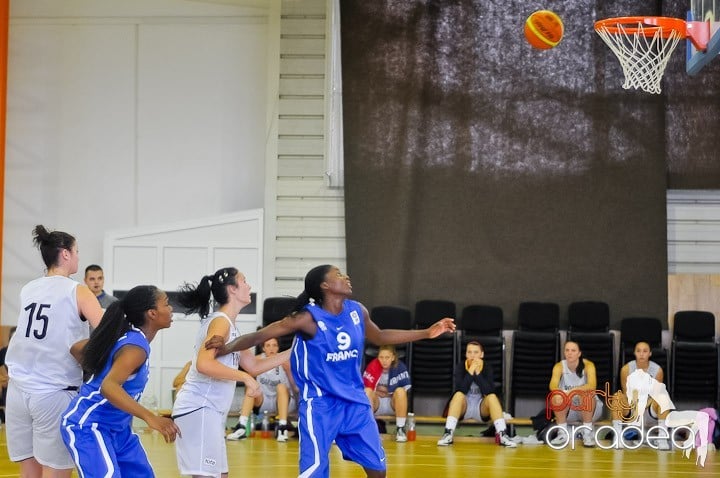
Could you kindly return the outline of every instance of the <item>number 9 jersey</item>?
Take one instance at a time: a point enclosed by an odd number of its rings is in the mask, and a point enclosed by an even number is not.
[[[20,312],[17,324],[17,330],[8,347],[6,361],[11,380],[24,392],[40,392],[61,390],[79,386],[82,382],[82,369],[70,353],[70,347],[78,341],[89,337],[89,324],[80,318],[78,309],[76,289],[79,283],[64,276],[48,276],[33,280],[23,287],[20,294]]]
[[[304,338],[301,333],[297,333],[293,344],[290,362],[294,378],[299,388],[302,399],[327,396],[364,404],[368,403],[361,376],[361,364],[365,338],[364,321],[362,307],[358,302],[346,299],[343,304],[343,309],[337,316],[314,304],[309,304],[306,309],[317,323],[317,331],[313,339]]]

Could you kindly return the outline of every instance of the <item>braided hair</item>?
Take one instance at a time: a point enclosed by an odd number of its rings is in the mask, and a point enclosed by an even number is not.
[[[93,331],[85,349],[82,366],[85,371],[92,374],[102,371],[105,366],[111,351],[117,340],[133,327],[140,328],[146,323],[146,311],[156,308],[157,302],[164,292],[151,285],[140,285],[131,289],[124,298],[111,304],[105,312],[99,325]]]
[[[325,277],[332,267],[332,265],[325,264],[325,265],[316,266],[307,273],[304,280],[304,290],[297,298],[295,305],[292,311],[294,313],[300,312],[310,303],[314,303],[322,307],[323,299],[323,293],[321,288],[321,284],[326,281]]]

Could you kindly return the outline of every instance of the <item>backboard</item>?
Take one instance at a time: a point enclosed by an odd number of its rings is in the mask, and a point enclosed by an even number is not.
[[[688,39],[687,41],[687,55],[686,70],[689,75],[697,74],[705,65],[717,57],[720,52],[720,0],[690,0],[690,9],[688,12],[688,21],[706,21],[710,23],[710,38],[705,52],[698,51]]]

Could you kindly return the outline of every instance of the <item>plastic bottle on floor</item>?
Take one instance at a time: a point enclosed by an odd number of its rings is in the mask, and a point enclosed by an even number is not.
[[[415,416],[412,412],[407,414],[407,437],[408,441],[416,441],[416,429]]]
[[[262,420],[261,425],[261,434],[262,438],[269,438],[270,436],[270,424],[268,411],[264,411]]]

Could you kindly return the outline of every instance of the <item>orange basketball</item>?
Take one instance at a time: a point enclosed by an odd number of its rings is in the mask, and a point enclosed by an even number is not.
[[[525,23],[524,30],[525,36],[530,45],[538,49],[549,49],[555,47],[561,40],[563,36],[564,28],[561,18],[554,12],[547,10],[540,10],[531,14],[527,19]]]

